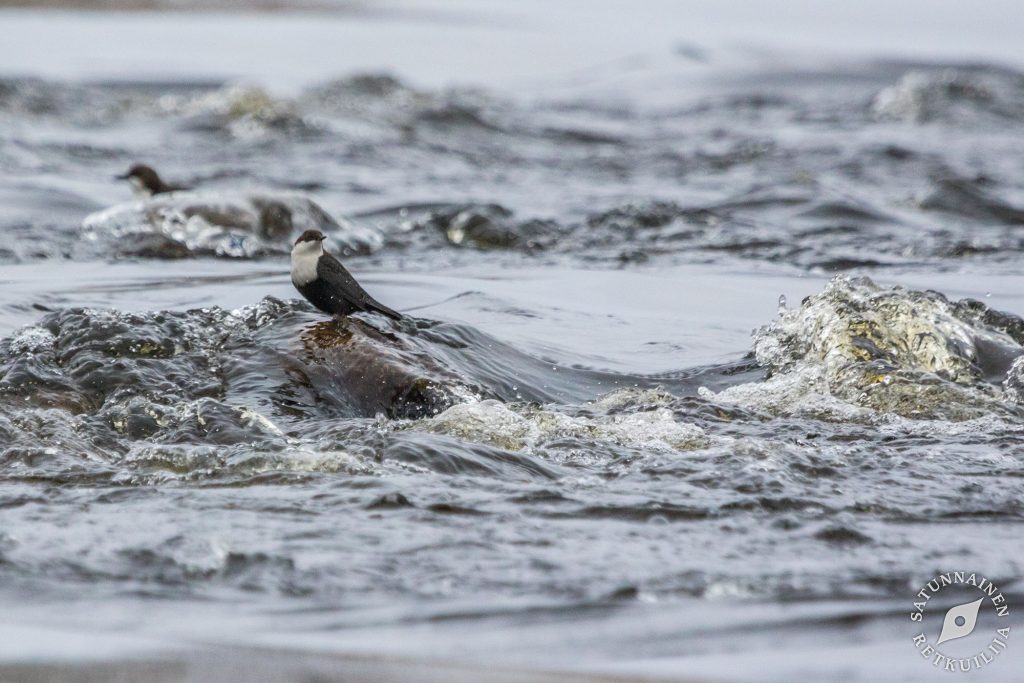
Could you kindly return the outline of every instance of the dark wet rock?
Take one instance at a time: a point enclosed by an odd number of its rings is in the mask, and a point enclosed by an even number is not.
[[[253,412],[238,408],[223,401],[210,398],[200,398],[187,406],[166,406],[141,397],[136,397],[126,402],[119,402],[101,411],[101,415],[106,418],[117,432],[132,441],[156,439],[165,444],[243,445],[264,450],[280,450],[285,444],[280,432]]]
[[[621,145],[625,141],[623,137],[608,133],[578,128],[559,128],[549,127],[542,131],[543,135],[557,142],[563,142],[580,145]]]
[[[716,212],[702,207],[687,208],[671,202],[654,201],[617,207],[588,217],[578,233],[578,242],[596,254],[603,252],[620,262],[637,263],[644,262],[654,255],[675,252],[685,248],[722,248],[718,240],[722,235],[711,237],[708,229],[718,225],[720,217]]]
[[[823,528],[814,533],[814,538],[830,544],[840,546],[869,544],[873,542],[872,538],[862,533],[851,527],[842,525],[831,525]]]
[[[709,228],[718,226],[722,217],[715,211],[700,207],[685,207],[669,202],[650,202],[641,204],[631,204],[613,209],[588,217],[585,228],[580,237],[583,242],[593,247],[600,245],[620,249],[620,255],[629,255],[628,260],[636,261],[654,254],[678,250],[684,245],[708,248],[723,248],[720,237],[709,236]]]
[[[475,128],[488,131],[500,131],[501,127],[487,118],[482,108],[469,103],[451,102],[447,102],[421,110],[417,115],[417,123],[443,128]]]
[[[1015,340],[1019,344],[1024,345],[1024,319],[1017,315],[1000,311],[990,308],[982,302],[974,299],[964,299],[952,304],[958,318],[979,326],[987,326],[1005,333]]]
[[[556,237],[557,228],[553,222],[537,220],[518,222],[511,221],[511,212],[491,205],[482,211],[471,209],[463,210],[451,217],[444,229],[444,234],[451,243],[461,245],[470,245],[483,249],[512,249],[531,250],[541,248]]]
[[[288,240],[296,232],[293,224],[292,211],[286,204],[276,200],[254,201],[254,205],[259,209],[259,216],[257,226],[257,234],[265,240],[274,241]]]
[[[449,503],[433,503],[426,506],[426,510],[439,515],[477,516],[488,514],[486,512],[470,507]]]
[[[913,159],[917,156],[914,151],[903,146],[890,144],[883,147],[878,151],[885,157],[898,161],[905,161]]]
[[[701,209],[686,209],[674,203],[666,202],[653,202],[645,204],[632,204],[612,209],[587,218],[587,225],[592,228],[603,228],[621,231],[630,231],[654,228],[662,228],[678,220],[690,219],[697,222],[709,220],[712,216],[711,212]]]
[[[399,492],[392,492],[379,496],[366,506],[366,509],[374,510],[383,509],[389,509],[410,508],[415,506],[406,496]]]
[[[937,256],[949,258],[962,258],[999,253],[1001,250],[998,246],[994,245],[975,244],[964,241],[958,241],[947,246],[939,247],[936,251]]]
[[[125,236],[119,243],[117,252],[119,256],[172,260],[189,258],[194,255],[187,245],[182,242],[162,233],[134,233]]]
[[[840,272],[861,267],[883,267],[903,262],[908,254],[935,254],[949,247],[938,232],[933,240],[917,239],[909,245],[905,236],[918,227],[906,225],[900,218],[851,198],[790,194],[749,193],[735,199],[702,206],[662,201],[639,202],[616,206],[575,220],[525,219],[499,204],[429,204],[383,209],[360,217],[380,227],[390,248],[457,246],[528,253],[561,254],[585,260],[624,264],[644,263],[656,258],[713,260],[723,253],[749,259],[763,259]],[[776,212],[778,225],[760,216],[767,211]],[[870,252],[865,252],[865,241],[871,244]]]
[[[508,208],[495,204],[439,206],[429,211],[409,226],[409,230],[426,231],[442,235],[448,244],[486,250],[493,249],[531,251],[542,249],[554,243],[561,231],[554,221],[534,220],[519,221]]]
[[[491,213],[468,210],[460,212],[450,219],[444,232],[449,241],[456,245],[466,243],[486,248],[491,247],[507,248],[515,245],[518,240],[516,233],[506,225],[501,224],[511,216],[511,212],[504,210],[500,207],[496,207]]]
[[[393,418],[413,419],[437,414],[461,400],[453,387],[461,380],[455,373],[441,365],[426,352],[403,343],[399,337],[354,318],[331,319],[305,328],[301,338],[307,363],[302,369],[295,368],[296,374],[318,404],[327,403],[346,414],[355,410],[370,415],[381,413]]]
[[[37,326],[4,343],[3,377],[0,381],[0,390],[12,398],[42,407],[58,407],[74,413],[91,413],[108,402],[137,395],[167,396],[187,399],[220,394],[221,389],[210,364],[217,337],[202,328],[217,328],[223,322],[217,314],[198,312],[192,315],[180,313],[149,315],[75,309],[67,309],[44,317]],[[51,335],[49,343],[28,349],[22,340],[26,334]]]

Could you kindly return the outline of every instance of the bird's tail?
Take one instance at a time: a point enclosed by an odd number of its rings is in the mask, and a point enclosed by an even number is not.
[[[399,313],[373,300],[367,302],[367,308],[373,311],[378,312],[394,320],[398,321],[403,319],[403,316]]]

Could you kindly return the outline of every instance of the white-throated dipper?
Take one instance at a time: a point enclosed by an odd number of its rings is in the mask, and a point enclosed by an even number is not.
[[[329,314],[343,316],[358,312],[377,312],[395,320],[402,320],[401,314],[379,303],[369,295],[339,261],[323,249],[324,234],[316,230],[306,230],[296,241],[291,252],[291,278],[296,289],[317,308]]]
[[[154,169],[144,164],[133,164],[125,174],[116,176],[116,179],[127,180],[131,183],[134,193],[139,197],[149,197],[155,195],[191,189],[184,186],[170,184],[163,181]]]

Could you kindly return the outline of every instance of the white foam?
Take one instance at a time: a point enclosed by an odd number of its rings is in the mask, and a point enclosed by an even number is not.
[[[17,354],[26,354],[37,353],[50,350],[52,349],[55,341],[54,335],[46,329],[35,326],[30,326],[21,329],[12,336],[10,343],[11,352]]]
[[[431,418],[416,423],[413,427],[436,433],[448,434],[462,439],[490,444],[504,449],[531,451],[553,440],[566,438],[608,442],[622,446],[659,451],[677,451],[703,447],[708,441],[703,430],[697,426],[677,421],[671,410],[666,408],[616,415],[588,417],[567,415],[550,409],[506,404],[493,400],[458,404]]]

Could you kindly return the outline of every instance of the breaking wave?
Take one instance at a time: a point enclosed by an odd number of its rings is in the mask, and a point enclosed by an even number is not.
[[[897,416],[905,418],[960,421],[1017,411],[1006,399],[1016,396],[1002,389],[1003,384],[1015,385],[1019,357],[1024,354],[1024,320],[993,311],[976,301],[949,302],[942,294],[879,286],[867,278],[835,277],[821,294],[806,298],[797,309],[781,311],[778,319],[754,333],[754,355],[767,372],[765,381],[745,384],[716,393],[702,392],[710,399],[769,414],[804,415],[839,421],[879,420]]]

